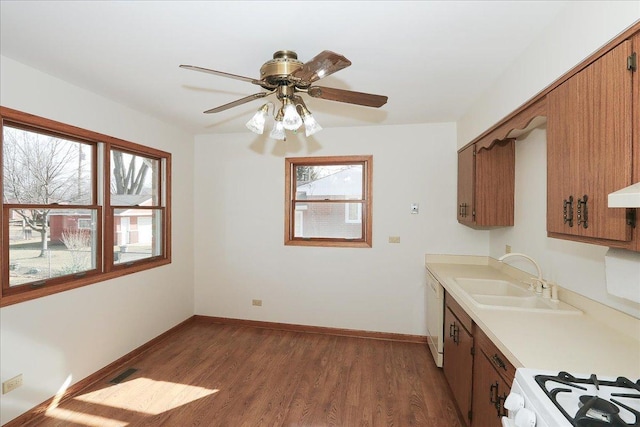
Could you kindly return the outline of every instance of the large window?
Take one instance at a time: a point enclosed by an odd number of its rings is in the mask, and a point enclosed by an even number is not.
[[[4,306],[165,264],[170,262],[169,207],[170,154],[157,150],[9,109],[0,107],[2,172],[1,248],[1,286],[0,305]]]
[[[289,158],[285,159],[285,244],[291,245],[364,247],[371,247],[372,243],[371,231],[372,227],[372,156],[343,156],[339,157],[323,157]]]

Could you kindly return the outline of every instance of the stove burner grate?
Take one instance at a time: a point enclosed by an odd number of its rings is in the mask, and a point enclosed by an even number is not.
[[[611,393],[612,398],[607,400],[596,395],[583,394],[579,398],[579,408],[575,415],[568,414],[566,410],[558,401],[558,394],[563,393],[573,393],[572,389],[588,391],[582,384],[595,386],[596,394],[600,391],[600,386],[612,387],[633,390],[640,392],[640,379],[635,383],[624,377],[619,377],[614,381],[603,381],[592,375],[588,378],[577,378],[566,372],[562,371],[556,376],[552,375],[536,375],[535,380],[549,398],[574,427],[598,427],[602,426],[621,427],[640,427],[640,412],[612,397],[640,399],[640,393]],[[620,416],[620,408],[627,410],[635,417],[635,422],[628,424]],[[571,388],[560,387],[548,389],[546,382],[554,382]]]

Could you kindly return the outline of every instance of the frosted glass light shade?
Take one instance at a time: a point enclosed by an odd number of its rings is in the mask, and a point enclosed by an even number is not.
[[[312,114],[308,114],[303,117],[303,121],[305,126],[305,134],[307,137],[312,135],[322,130],[322,128],[315,119]]]
[[[268,111],[269,104],[264,104],[254,115],[246,124],[246,127],[253,132],[257,134],[261,134],[264,132],[264,128]]]
[[[283,110],[284,112],[284,116],[282,122],[284,129],[291,130],[293,131],[298,129],[303,123],[302,119],[298,113],[294,104],[290,102],[286,102]]]
[[[285,129],[282,121],[277,120],[276,122],[275,120],[274,126],[270,134],[271,139],[281,140],[285,140],[286,135],[285,134]]]

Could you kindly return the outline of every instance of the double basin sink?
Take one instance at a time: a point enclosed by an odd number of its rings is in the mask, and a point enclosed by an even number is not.
[[[463,291],[469,295],[472,303],[481,308],[534,312],[542,312],[562,314],[580,314],[581,311],[561,301],[552,301],[537,295],[533,291],[529,290],[523,285],[509,281],[496,279],[462,278],[454,278],[455,281]]]

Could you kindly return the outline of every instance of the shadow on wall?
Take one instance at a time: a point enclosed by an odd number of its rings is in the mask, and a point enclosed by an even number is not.
[[[313,137],[306,137],[302,134],[297,134],[287,131],[287,137],[285,141],[270,139],[265,128],[265,133],[256,137],[248,148],[258,154],[265,155],[270,145],[271,147],[271,155],[275,157],[279,157],[283,158],[289,155],[300,153],[310,155],[322,149],[322,145]]]

